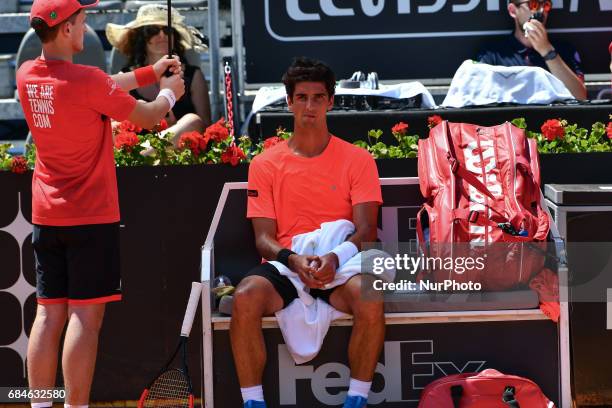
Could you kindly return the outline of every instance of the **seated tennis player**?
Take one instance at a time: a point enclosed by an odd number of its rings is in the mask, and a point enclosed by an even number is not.
[[[255,158],[250,166],[248,180],[248,218],[252,219],[258,251],[266,260],[280,262],[299,275],[313,297],[320,298],[338,310],[355,316],[348,351],[351,379],[344,407],[362,407],[366,405],[376,365],[383,345],[385,328],[382,300],[363,300],[360,288],[369,282],[364,275],[355,275],[344,284],[330,289],[324,287],[334,279],[337,269],[359,252],[362,243],[375,241],[377,234],[377,215],[382,199],[377,169],[373,159],[368,152],[328,133],[326,114],[333,106],[336,76],[324,63],[298,57],[283,76],[288,105],[294,116],[294,134],[288,141],[280,143]],[[269,316],[286,307],[298,296],[295,286],[268,261],[250,271],[237,287],[234,299],[230,332],[233,354],[245,407],[265,407],[262,379],[266,358],[261,322],[263,316]],[[319,229],[321,224],[340,219],[352,220],[356,230],[347,240],[323,256],[306,256],[291,251],[292,237]]]
[[[41,57],[23,63],[17,73],[17,86],[23,111],[37,148],[36,164],[32,180],[32,221],[34,228],[32,239],[36,263],[37,285],[37,312],[29,338],[27,356],[28,381],[30,389],[50,389],[55,387],[60,343],[65,328],[62,357],[63,383],[66,389],[66,407],[87,408],[96,359],[99,332],[102,324],[106,303],[121,300],[121,284],[119,266],[119,207],[110,118],[130,121],[144,128],[151,128],[160,122],[185,91],[180,62],[176,59],[164,59],[135,71],[110,77],[98,68],[73,63],[73,55],[82,51],[86,24],[85,8],[96,5],[99,0],[34,0],[30,14],[31,25],[42,42]],[[138,101],[128,94],[128,90],[160,82],[160,92],[152,102]],[[52,401],[36,395],[31,401],[34,408],[52,407]],[[171,76],[161,77],[170,68]]]

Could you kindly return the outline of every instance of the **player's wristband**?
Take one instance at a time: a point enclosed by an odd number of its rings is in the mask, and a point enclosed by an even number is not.
[[[543,61],[549,61],[555,59],[558,55],[557,51],[553,48],[553,49],[543,56],[541,57],[545,60]]]
[[[349,241],[345,241],[336,247],[331,251],[337,255],[339,267],[343,266],[346,262],[358,253],[359,251],[355,244]]]
[[[161,89],[157,97],[157,98],[162,97],[166,99],[170,105],[169,110],[173,108],[176,102],[176,97],[174,93],[171,89],[167,88],[163,88],[165,89]]]
[[[140,68],[134,70],[135,77],[139,87],[142,87],[154,84],[158,82],[157,76],[152,65],[148,65],[148,66]]]
[[[276,260],[281,263],[287,267],[289,267],[289,257],[292,255],[296,254],[296,253],[288,249],[284,248],[277,253]]]

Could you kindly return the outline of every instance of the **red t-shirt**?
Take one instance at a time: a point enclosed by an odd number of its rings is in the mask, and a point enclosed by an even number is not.
[[[127,119],[135,107],[137,101],[122,89],[105,73],[98,68],[57,60],[44,60],[39,58],[22,64],[17,73],[17,86],[23,111],[37,148],[37,156],[32,183],[32,220],[34,224],[56,226],[114,223],[120,219],[110,118],[120,121]]]
[[[318,156],[310,158],[295,155],[284,141],[254,158],[249,167],[247,218],[261,217],[275,219],[277,223],[277,239],[284,248],[291,248],[292,238],[296,235],[313,231],[319,228],[321,223],[345,219],[352,221],[353,205],[366,202],[375,202],[382,203],[381,189],[376,165],[371,155],[364,149],[332,136],[326,149]]]

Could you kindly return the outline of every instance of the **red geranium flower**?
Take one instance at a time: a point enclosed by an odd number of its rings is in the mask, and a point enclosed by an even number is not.
[[[432,115],[427,118],[428,126],[430,129],[436,126],[443,121],[442,117],[439,115]]]
[[[606,132],[609,139],[612,140],[612,122],[609,122],[606,128]]]
[[[128,151],[132,151],[130,150],[139,143],[138,136],[133,132],[125,131],[121,131],[115,138],[115,148],[120,149],[124,148]]]
[[[274,136],[272,137],[270,137],[264,140],[263,149],[266,150],[272,147],[281,142],[282,142],[282,139],[280,137]]]
[[[564,137],[564,129],[563,125],[559,120],[555,119],[548,120],[542,125],[541,130],[543,135],[549,142],[554,140],[558,138],[560,139]]]
[[[231,163],[232,166],[236,166],[241,160],[246,159],[245,153],[237,146],[231,145],[222,153],[221,158],[222,163]]]
[[[121,133],[122,132],[132,132],[137,134],[141,132],[143,129],[135,124],[131,122],[126,120],[126,121],[121,122],[118,127],[118,131]]]
[[[157,126],[157,131],[160,132],[167,129],[168,128],[168,124],[166,120],[164,119],[163,118]]]
[[[392,128],[392,133],[396,133],[401,135],[405,135],[406,134],[409,127],[409,125],[403,122],[399,122],[394,126]]]
[[[181,150],[187,148],[192,151],[193,155],[198,156],[200,152],[205,150],[208,139],[206,139],[206,142],[202,148],[202,142],[203,136],[199,133],[195,131],[183,133],[180,137],[178,145]]]
[[[229,131],[225,125],[224,118],[222,118],[218,121],[207,128],[204,134],[208,139],[217,142],[221,142],[225,140],[229,137]]]
[[[210,140],[210,139],[206,134],[202,135],[203,134],[198,134],[199,136],[199,147],[201,152],[207,151],[206,150],[207,146]]]
[[[21,174],[25,173],[28,169],[27,166],[27,162],[24,156],[16,156],[12,158],[11,165],[11,170],[12,172],[17,174]]]

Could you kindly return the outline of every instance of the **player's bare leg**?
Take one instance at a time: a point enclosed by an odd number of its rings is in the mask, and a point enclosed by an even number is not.
[[[30,333],[27,354],[28,383],[30,388],[35,389],[47,389],[55,387],[58,360],[59,346],[61,335],[65,326],[67,317],[68,304],[57,304],[43,305],[39,304],[37,307],[37,313]],[[33,402],[38,402],[38,400],[33,400]]]
[[[93,377],[97,352],[98,338],[105,310],[105,304],[95,304],[97,305],[70,306],[68,311],[69,321],[65,339],[62,359],[64,380],[66,388],[66,403],[72,405],[88,405],[91,384]]]

